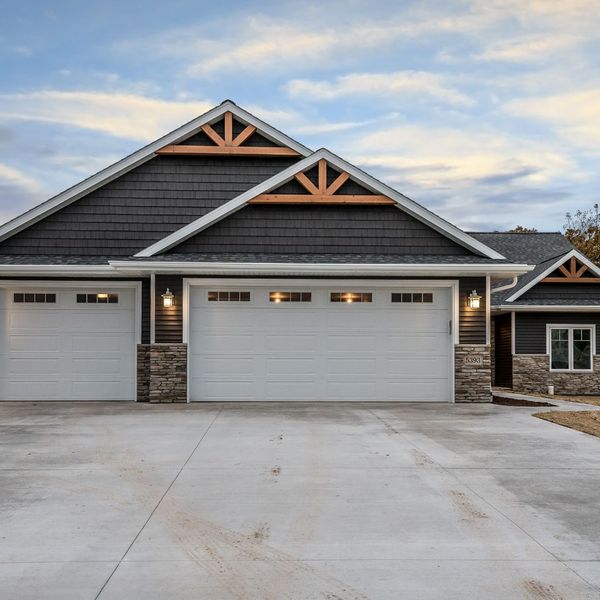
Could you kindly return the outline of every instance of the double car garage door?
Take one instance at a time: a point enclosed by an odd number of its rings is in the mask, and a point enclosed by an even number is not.
[[[189,398],[193,401],[329,400],[396,401],[447,401],[452,398],[450,317],[451,297],[449,288],[399,289],[376,287],[335,287],[324,284],[310,287],[233,287],[192,285],[189,292],[187,332]],[[5,289],[0,292],[0,398],[7,400],[131,400],[135,398],[136,290],[127,287],[116,290],[59,287],[53,288]]]
[[[189,296],[189,394],[192,401],[326,400],[373,401],[447,401],[451,399],[451,337],[449,329],[451,300],[449,288],[411,289],[391,289],[367,287],[338,288],[330,287],[261,287],[244,288],[191,286]]]

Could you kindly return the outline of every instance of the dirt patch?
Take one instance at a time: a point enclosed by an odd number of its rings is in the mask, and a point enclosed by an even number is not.
[[[270,536],[270,527],[267,523],[263,523],[253,532],[252,537],[257,543],[261,543],[268,540]]]
[[[468,497],[462,492],[455,490],[450,490],[449,495],[453,503],[464,515],[470,519],[481,519],[488,518],[488,515],[476,508]]]
[[[546,585],[536,580],[524,580],[523,586],[528,596],[533,600],[564,600],[563,596],[557,592],[553,585]]]
[[[542,401],[533,401],[521,399],[507,398],[503,397],[493,396],[493,404],[501,405],[506,406],[525,406],[536,407],[536,406],[553,407],[557,405]]]
[[[598,437],[600,437],[600,411],[548,411],[550,412],[536,413],[532,416],[545,420],[573,429]]]
[[[280,466],[276,466],[271,469],[271,475],[274,477],[278,477],[281,473],[281,468]]]
[[[431,465],[435,464],[433,460],[425,453],[417,449],[412,449],[411,452],[416,465],[419,466]]]

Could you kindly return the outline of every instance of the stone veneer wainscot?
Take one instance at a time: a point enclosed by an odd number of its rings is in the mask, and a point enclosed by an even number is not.
[[[490,346],[460,344],[455,347],[455,403],[483,403],[492,401],[491,384],[491,365]],[[477,365],[466,362],[469,357],[481,357],[481,364]]]
[[[593,356],[593,372],[550,372],[550,355],[515,354],[513,358],[513,389],[518,392],[535,393],[547,393],[549,385],[554,385],[556,394],[575,395],[600,395],[600,356]]]
[[[187,344],[181,343],[173,343],[171,344],[139,344],[137,362],[138,366],[137,383],[138,401],[156,403],[174,403],[187,401]]]

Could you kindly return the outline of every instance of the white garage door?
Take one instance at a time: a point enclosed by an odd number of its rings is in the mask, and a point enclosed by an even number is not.
[[[135,400],[135,290],[127,288],[112,289],[45,288],[31,289],[16,288],[3,291],[0,299],[2,345],[0,357],[0,398],[4,400]]]
[[[194,401],[329,400],[372,401],[450,401],[452,396],[451,373],[451,336],[449,332],[451,297],[449,288],[412,289],[336,288],[330,286],[326,288],[237,287],[189,287],[189,370],[190,399]]]

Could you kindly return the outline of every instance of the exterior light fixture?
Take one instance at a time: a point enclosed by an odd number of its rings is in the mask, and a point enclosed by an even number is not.
[[[481,296],[479,295],[478,294],[476,290],[472,290],[468,297],[468,301],[469,307],[474,309],[478,309],[480,308],[480,304]]]
[[[163,307],[168,308],[174,306],[174,296],[172,292],[171,292],[168,287],[166,291],[163,295],[162,293],[163,303]]]

